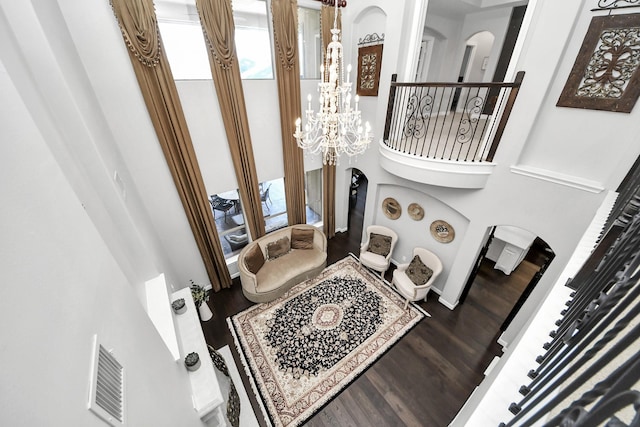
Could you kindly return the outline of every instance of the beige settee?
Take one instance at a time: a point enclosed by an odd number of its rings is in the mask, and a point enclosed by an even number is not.
[[[293,286],[320,273],[326,267],[327,257],[327,239],[323,232],[315,227],[304,224],[299,224],[274,231],[248,244],[240,253],[238,259],[238,265],[243,293],[248,300],[259,303],[274,300]],[[288,239],[291,249],[282,246],[288,242],[284,238]],[[260,258],[260,252],[264,260],[262,265],[256,257]],[[274,254],[279,255],[275,258],[269,258]],[[303,233],[306,240],[300,240]],[[309,249],[300,249],[307,246]]]

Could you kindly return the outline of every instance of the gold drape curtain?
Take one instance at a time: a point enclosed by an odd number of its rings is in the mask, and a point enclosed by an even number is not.
[[[332,238],[335,234],[335,194],[336,172],[336,165],[323,164],[323,230],[327,238]],[[326,56],[326,49],[331,40],[331,30],[333,26],[335,14],[335,7],[328,6],[323,4],[321,8],[321,28],[323,47],[323,56]],[[338,9],[337,28],[341,29],[341,11]],[[326,57],[324,60],[326,69]]]
[[[240,71],[235,46],[235,28],[230,0],[195,0],[206,42],[212,76],[214,81],[239,188],[239,192],[246,220],[246,226],[253,239],[259,238],[265,234],[265,226],[260,197],[259,187],[252,146]]]
[[[335,13],[336,9],[335,6],[331,6],[324,4],[321,7],[321,32],[323,51],[323,59],[326,52],[327,45],[331,42],[332,35],[331,30],[333,27],[335,17]],[[339,30],[342,30],[341,20],[342,18],[342,11],[338,8],[338,15],[336,23]],[[342,37],[342,32],[340,34]]]
[[[323,165],[323,230],[328,239],[333,237],[335,234],[335,199],[336,165],[327,165]]]
[[[111,0],[111,4],[129,51],[131,61],[160,144],[173,178],[214,291],[231,285],[231,280],[219,240],[212,212],[188,129],[175,84],[162,44],[152,0]]]
[[[301,116],[300,83],[298,40],[297,0],[272,0],[271,4],[274,36],[276,48],[276,70],[279,98],[284,168],[285,193],[289,226],[306,222],[306,208],[304,186],[304,164],[302,151],[298,146],[293,134],[295,129],[295,120]]]

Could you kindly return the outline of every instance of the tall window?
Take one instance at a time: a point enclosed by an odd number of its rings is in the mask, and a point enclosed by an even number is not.
[[[245,225],[239,194],[237,190],[230,190],[222,193],[212,194],[209,199],[212,208],[221,245],[226,258],[228,258],[239,253],[242,248],[248,244],[249,238]]]
[[[259,183],[263,213],[265,220],[265,228],[267,233],[288,226],[288,221],[284,183],[284,178],[280,178],[273,180]]]
[[[288,226],[288,221],[286,201],[283,178],[279,178],[275,180],[260,182],[260,190],[266,233]],[[316,169],[305,173],[306,216],[308,224],[316,224],[322,221],[322,169]]]
[[[258,0],[233,0],[233,8],[235,28],[235,40],[242,79],[273,79],[272,53],[269,20],[267,13],[267,2]]]
[[[204,39],[200,23],[196,21],[166,21],[159,18],[158,22],[164,46],[174,79],[177,80],[212,80],[211,73]]]
[[[298,43],[300,63],[300,73],[302,79],[320,79],[320,67],[322,59],[322,41],[320,35],[320,10],[298,7]]]
[[[186,5],[175,4],[168,2],[158,2],[157,11],[159,25],[164,45],[174,78],[178,80],[191,80],[204,79],[211,80],[211,72],[202,30],[195,7],[195,0],[188,0]],[[242,79],[273,79],[272,51],[267,2],[258,0],[233,0],[236,50]]]
[[[322,168],[314,170],[307,171],[305,175],[306,210],[307,223],[312,225],[321,222],[322,218]]]

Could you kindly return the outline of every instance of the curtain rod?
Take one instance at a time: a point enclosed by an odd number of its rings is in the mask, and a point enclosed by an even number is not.
[[[334,6],[335,6],[335,0],[315,0],[322,2],[323,5]],[[338,2],[338,6],[343,8],[347,6],[347,1],[345,0],[341,0]]]

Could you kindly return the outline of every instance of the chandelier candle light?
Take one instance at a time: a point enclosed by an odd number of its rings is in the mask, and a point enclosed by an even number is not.
[[[293,135],[296,139],[299,147],[314,154],[322,153],[323,164],[335,165],[338,158],[342,153],[352,156],[360,154],[367,148],[373,137],[370,125],[367,121],[363,128],[362,124],[361,113],[358,109],[359,95],[354,96],[355,106],[351,109],[351,85],[350,81],[351,64],[347,68],[347,78],[344,80],[343,47],[339,39],[340,31],[337,27],[338,1],[336,1],[336,10],[332,35],[332,41],[328,44],[324,64],[320,67],[321,75],[318,86],[319,98],[319,110],[315,114],[311,106],[312,96],[308,94],[308,106],[306,112],[306,123],[302,131],[301,126],[301,117],[296,120],[296,130]]]

